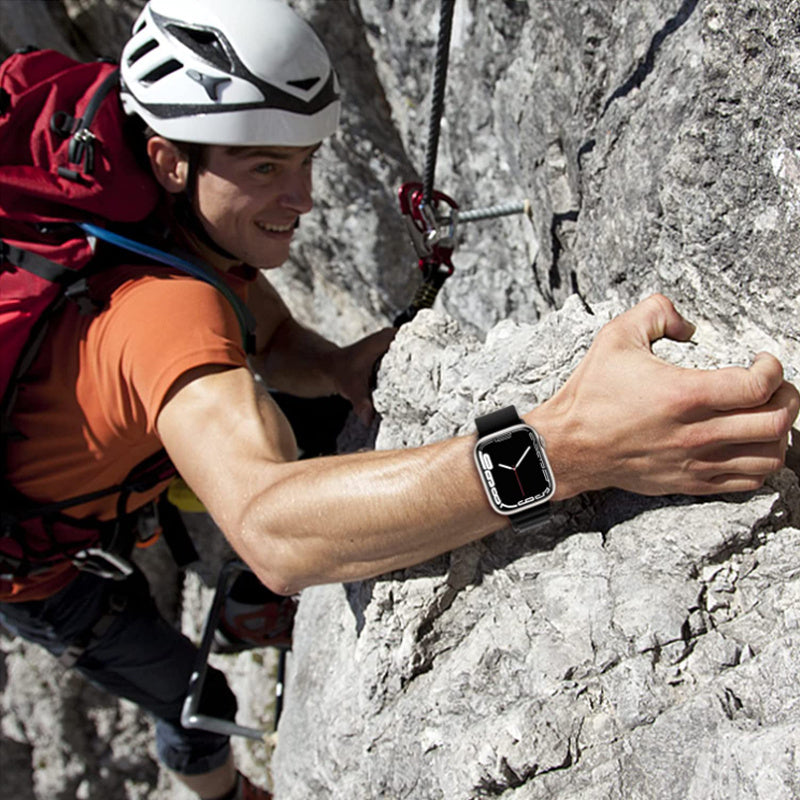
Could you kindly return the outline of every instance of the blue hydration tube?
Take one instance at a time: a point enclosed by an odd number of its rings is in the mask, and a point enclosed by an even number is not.
[[[246,353],[253,353],[254,346],[255,319],[249,310],[230,288],[214,271],[211,267],[204,267],[173,254],[134,240],[91,223],[79,222],[78,226],[86,233],[111,244],[179,270],[191,276],[209,283],[221,292],[231,304],[237,317]]]

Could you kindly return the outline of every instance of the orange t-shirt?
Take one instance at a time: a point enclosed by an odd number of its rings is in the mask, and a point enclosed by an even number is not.
[[[14,487],[36,502],[53,502],[107,488],[123,481],[135,466],[162,448],[154,426],[169,389],[184,372],[205,364],[247,365],[237,318],[228,300],[218,290],[204,282],[165,268],[119,267],[93,278],[93,286],[101,285],[100,295],[110,297],[106,306],[96,315],[82,315],[76,305],[70,302],[52,322],[34,363],[21,380],[11,424],[25,437],[10,444],[7,450],[7,476]],[[67,564],[20,583],[12,599],[19,601],[47,597],[71,581],[76,569]],[[70,516],[107,520],[115,517],[117,494],[66,511]],[[224,277],[235,293],[245,301],[248,280],[228,275]],[[131,498],[130,507],[143,505],[163,491],[163,485]]]

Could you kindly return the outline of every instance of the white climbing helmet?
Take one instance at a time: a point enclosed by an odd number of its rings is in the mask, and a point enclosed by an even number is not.
[[[149,0],[134,25],[132,36],[124,47],[121,60],[121,97],[126,113],[139,115],[156,133],[170,139],[203,144],[301,146],[314,145],[335,132],[340,114],[339,83],[325,48],[310,26],[281,0]]]

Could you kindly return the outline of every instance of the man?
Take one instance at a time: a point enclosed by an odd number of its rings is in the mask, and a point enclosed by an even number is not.
[[[248,304],[258,320],[256,355],[248,361],[241,347],[237,321],[227,301],[212,286],[159,269],[115,270],[107,280],[108,307],[91,319],[66,309],[25,379],[13,422],[28,438],[12,445],[7,459],[13,485],[38,502],[112,485],[162,445],[238,552],[272,591],[289,595],[311,584],[361,579],[415,564],[505,527],[506,521],[490,504],[472,454],[476,437],[462,437],[406,451],[364,453],[297,461],[294,434],[277,405],[254,378],[253,370],[271,387],[302,396],[343,395],[363,416],[370,413],[368,378],[373,364],[389,345],[393,332],[387,329],[343,349],[297,324],[262,273],[284,263],[297,221],[311,209],[311,166],[318,144],[335,130],[339,104],[337,84],[324,49],[309,28],[277,0],[150,0],[122,56],[123,101],[150,129],[146,147],[152,171],[165,192],[164,216],[177,240],[213,266]],[[547,489],[511,516],[542,516],[544,503],[611,486],[648,494],[746,491],[755,489],[781,465],[800,399],[773,357],[761,354],[750,367],[707,372],[680,369],[655,359],[649,345],[661,336],[686,341],[694,331],[665,298],[656,295],[605,327],[572,377],[551,400],[521,415],[547,442],[547,459],[538,461]],[[82,653],[76,665],[88,678],[138,702],[158,717],[159,756],[202,798],[257,797],[256,790],[236,773],[225,738],[181,729],[177,718],[195,651],[153,613],[140,578],[118,619]],[[108,591],[101,579],[60,573],[44,598],[3,605],[3,617],[12,628],[58,653],[106,606]],[[116,512],[114,500],[100,499],[75,510],[75,516],[110,519]],[[229,693],[221,681],[216,693],[226,713],[232,713]],[[527,450],[507,469],[518,477]]]

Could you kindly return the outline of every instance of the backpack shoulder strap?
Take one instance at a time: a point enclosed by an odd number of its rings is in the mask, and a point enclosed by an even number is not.
[[[256,321],[249,309],[211,267],[199,261],[190,261],[187,256],[164,251],[111,231],[91,223],[79,223],[79,227],[88,234],[116,246],[175,268],[183,272],[208,283],[220,291],[231,304],[238,320],[244,349],[248,355],[255,352],[255,337]]]

